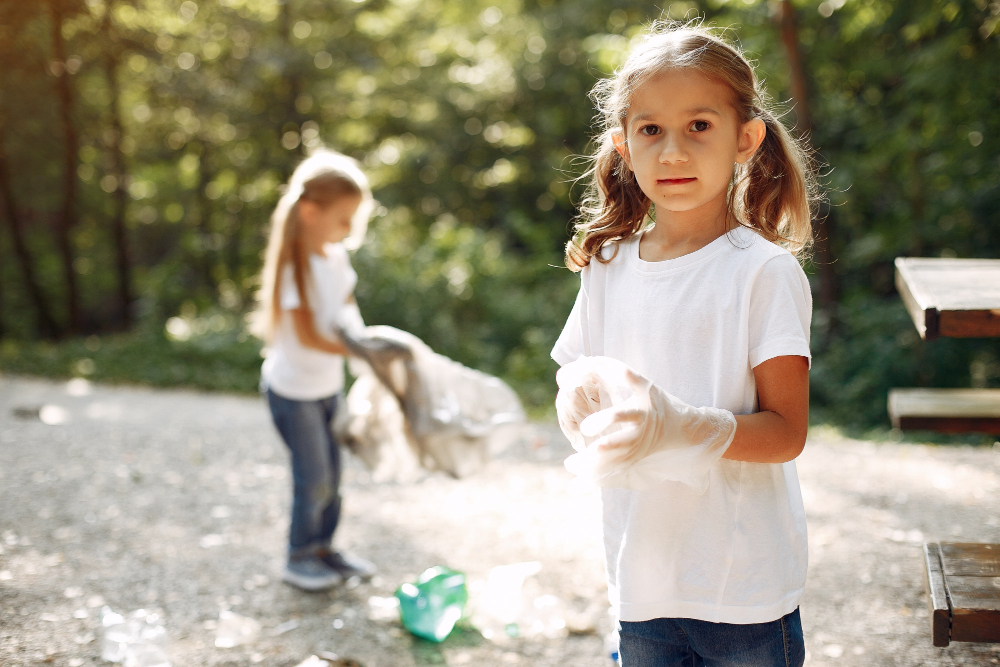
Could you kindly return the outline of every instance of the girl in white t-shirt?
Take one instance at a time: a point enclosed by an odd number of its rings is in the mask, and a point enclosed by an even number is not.
[[[267,342],[261,384],[267,396],[274,423],[290,451],[293,482],[293,499],[285,582],[310,592],[324,589],[352,576],[371,577],[376,567],[363,559],[334,550],[330,544],[340,516],[341,454],[329,427],[344,385],[344,355],[348,352],[335,334],[336,326],[350,328],[361,323],[353,292],[357,279],[347,253],[363,240],[373,201],[367,180],[354,160],[326,149],[312,154],[296,168],[274,212],[254,321],[255,333]]]
[[[810,290],[795,254],[809,243],[815,187],[808,154],[771,112],[753,68],[736,48],[700,26],[657,23],[612,78],[600,82],[592,94],[604,123],[593,165],[591,192],[567,249],[567,266],[581,273],[581,290],[552,356],[559,363],[557,408],[562,428],[579,452],[567,460],[567,468],[601,489],[609,596],[618,613],[621,663],[628,666],[709,665],[802,665],[804,648],[798,605],[805,581],[807,556],[805,519],[794,461],[804,447],[808,422]]]

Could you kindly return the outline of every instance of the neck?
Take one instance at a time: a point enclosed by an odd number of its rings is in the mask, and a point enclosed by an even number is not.
[[[653,228],[642,236],[640,243],[640,257],[647,261],[660,261],[677,258],[694,252],[707,245],[727,232],[730,227],[726,197],[724,192],[722,196],[695,209],[684,211],[672,211],[657,206],[655,213],[656,222]]]
[[[302,230],[305,231],[302,238],[302,247],[308,255],[315,254],[320,255],[324,255],[323,247],[326,243],[326,239],[317,237],[319,236],[310,233],[306,230]]]

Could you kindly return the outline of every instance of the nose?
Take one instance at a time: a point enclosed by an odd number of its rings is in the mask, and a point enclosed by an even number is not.
[[[685,162],[689,159],[683,144],[683,138],[674,132],[665,132],[661,150],[659,156],[659,161],[663,164],[670,164],[680,162]]]

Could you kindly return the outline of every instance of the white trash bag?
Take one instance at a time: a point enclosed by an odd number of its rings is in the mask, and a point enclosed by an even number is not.
[[[443,471],[455,477],[462,477],[481,469],[488,462],[491,437],[506,425],[524,423],[525,415],[516,393],[500,379],[467,367],[433,351],[416,336],[389,326],[374,326],[337,331],[354,358],[365,362],[351,364],[357,377],[334,421],[334,434],[373,470],[377,479],[406,479],[415,477],[421,468]]]

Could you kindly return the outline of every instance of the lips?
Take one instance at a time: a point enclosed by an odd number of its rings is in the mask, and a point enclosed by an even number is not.
[[[678,178],[658,179],[658,184],[669,185],[681,185],[691,183],[698,179],[692,177],[686,178]]]

